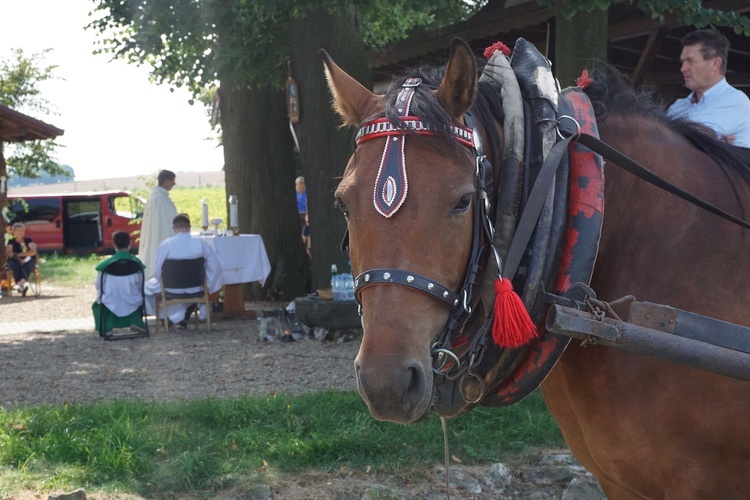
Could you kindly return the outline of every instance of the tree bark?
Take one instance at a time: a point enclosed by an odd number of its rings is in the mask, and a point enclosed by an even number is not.
[[[289,300],[305,294],[305,278],[309,271],[308,260],[302,243],[299,218],[297,213],[294,180],[293,142],[288,130],[284,92],[270,87],[256,88],[238,88],[228,79],[222,79],[220,88],[225,178],[227,198],[233,194],[238,196],[238,218],[240,232],[258,234],[262,236],[271,265],[271,272],[262,289],[246,286],[246,294],[253,298],[269,298]]]
[[[348,255],[339,248],[347,227],[340,210],[334,207],[334,192],[340,180],[349,157],[353,152],[352,131],[340,129],[340,120],[331,107],[331,97],[325,78],[322,61],[317,51],[323,47],[339,65],[367,88],[372,88],[371,76],[360,31],[356,10],[352,7],[331,14],[322,9],[314,10],[301,19],[293,19],[290,23],[291,55],[291,70],[299,85],[301,117],[296,129],[300,145],[300,156],[307,187],[308,211],[310,223],[312,254],[312,288],[325,288],[330,286],[330,265],[336,263],[340,272],[350,271]]]
[[[579,11],[572,19],[566,19],[562,13],[562,2],[558,2],[556,7],[555,30],[555,64],[553,72],[563,88],[575,85],[575,79],[580,76],[584,68],[591,69],[595,61],[607,61],[608,31],[608,11],[594,8],[592,12]]]

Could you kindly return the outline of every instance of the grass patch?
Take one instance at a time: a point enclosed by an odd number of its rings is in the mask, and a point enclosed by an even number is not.
[[[64,286],[75,286],[86,285],[94,283],[96,276],[95,268],[97,264],[108,257],[94,254],[87,256],[61,255],[57,253],[40,255],[40,267],[42,275],[42,281]]]
[[[343,467],[361,469],[369,466],[380,472],[428,466],[443,461],[443,439],[439,419],[433,415],[422,422],[406,426],[373,420],[357,393],[331,391],[294,397],[276,396],[166,403],[123,402],[0,410],[0,497],[6,497],[29,484],[41,489],[69,489],[81,487],[112,491],[127,491],[145,496],[219,490],[236,485],[238,481],[263,481],[275,476],[309,470],[333,471]],[[448,422],[451,453],[468,465],[508,460],[514,455],[534,449],[565,446],[559,430],[537,392],[516,405],[500,409],[480,408]]]
[[[226,190],[222,187],[188,188],[183,188],[178,185],[170,191],[170,197],[174,203],[179,213],[186,213],[190,218],[193,231],[200,231],[202,219],[202,199],[206,198],[208,202],[209,212],[209,220],[219,218],[223,220],[223,227],[226,228],[228,224]],[[179,183],[179,175],[177,179]]]

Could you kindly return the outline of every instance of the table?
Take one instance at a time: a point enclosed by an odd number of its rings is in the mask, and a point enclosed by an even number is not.
[[[259,282],[263,285],[270,272],[271,266],[261,236],[256,234],[241,234],[236,236],[209,236],[203,235],[195,236],[206,242],[216,250],[222,267],[222,279],[225,287],[224,302],[224,316],[230,316],[245,315],[241,283]]]

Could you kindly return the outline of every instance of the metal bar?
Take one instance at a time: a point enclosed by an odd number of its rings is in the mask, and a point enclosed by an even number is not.
[[[668,306],[646,302],[634,302],[631,306],[627,322],[699,341],[744,352],[750,354],[750,328],[685,311]]]
[[[593,343],[660,358],[677,363],[742,380],[750,381],[750,355],[729,349],[663,332],[649,328],[606,318],[600,321],[592,314],[553,304],[548,313],[546,320],[546,329],[551,332],[589,341]]]

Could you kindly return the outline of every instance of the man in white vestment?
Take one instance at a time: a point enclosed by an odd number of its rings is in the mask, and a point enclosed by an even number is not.
[[[173,236],[172,223],[173,219],[178,215],[177,209],[169,196],[169,192],[175,185],[176,175],[168,170],[161,170],[158,175],[158,185],[152,188],[145,208],[141,226],[138,257],[146,266],[145,274],[147,279],[154,277],[154,261],[156,250],[161,242]]]
[[[153,269],[153,277],[147,281],[145,287],[147,312],[153,315],[155,304],[154,296],[161,293],[160,280],[165,259],[183,260],[203,257],[206,274],[206,282],[210,294],[219,290],[222,285],[220,261],[214,249],[204,241],[190,236],[190,221],[186,214],[180,214],[174,218],[172,223],[174,235],[161,243],[157,249]],[[186,329],[188,319],[193,309],[187,304],[176,304],[167,307],[167,313],[170,323],[175,325],[175,329]],[[202,291],[201,287],[181,289],[167,289],[167,291],[177,293],[188,293]]]

